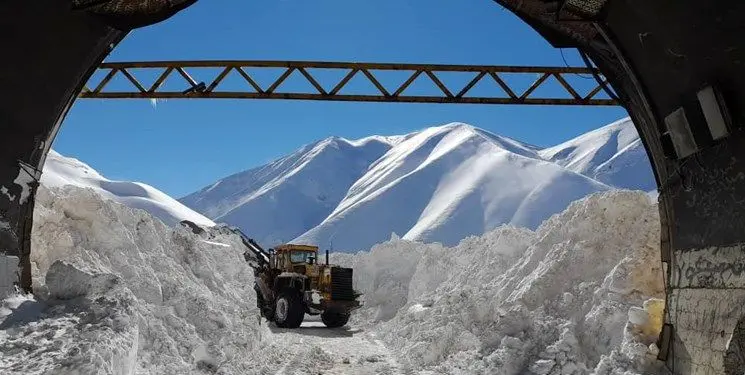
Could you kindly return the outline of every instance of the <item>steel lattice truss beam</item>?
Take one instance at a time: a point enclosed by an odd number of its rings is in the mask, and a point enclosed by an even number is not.
[[[494,104],[564,105],[581,105],[602,106],[619,105],[615,100],[595,97],[605,88],[609,89],[604,79],[597,70],[584,67],[538,67],[454,65],[397,64],[283,61],[170,61],[166,62],[118,62],[101,64],[99,70],[106,73],[98,83],[82,90],[79,98],[124,99],[171,99],[196,98],[325,100],[338,101],[387,102]],[[298,71],[317,92],[281,92],[277,91],[290,75]],[[282,68],[283,72],[269,87],[262,87],[249,75],[248,68]],[[407,71],[412,74],[393,91],[386,90],[375,74],[380,71]],[[531,97],[536,90],[547,82],[553,76],[568,94],[566,98]],[[530,75],[539,77],[529,87],[519,94],[499,75],[504,73]],[[346,71],[346,75],[328,91],[308,69]],[[581,94],[563,77],[569,74],[582,74],[594,76],[596,86],[585,94]],[[470,73],[474,75],[470,82],[459,88],[449,87],[437,76],[436,72],[451,72]],[[355,75],[364,76],[376,89],[366,94],[345,94],[341,92]],[[429,79],[440,91],[433,95],[405,95],[406,89],[419,79]],[[238,73],[251,89],[242,91],[221,91],[220,86],[231,72]],[[186,70],[191,68],[218,68],[221,72],[210,82],[197,82]],[[482,80],[492,80],[500,87],[492,95],[475,97],[466,95]],[[135,77],[134,71],[152,70],[158,77],[148,88]],[[128,91],[107,91],[110,82],[116,75],[122,75],[130,87]],[[176,76],[183,80],[183,91],[164,91],[162,85],[170,76]]]

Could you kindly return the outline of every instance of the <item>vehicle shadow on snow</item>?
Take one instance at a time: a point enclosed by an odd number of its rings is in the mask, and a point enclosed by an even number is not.
[[[279,328],[273,323],[268,324],[270,331],[275,334],[283,334],[287,333],[319,337],[330,338],[351,337],[364,331],[359,328],[354,328],[347,326],[336,328],[328,328],[323,323],[314,321],[304,321],[299,328],[289,329],[291,328]]]

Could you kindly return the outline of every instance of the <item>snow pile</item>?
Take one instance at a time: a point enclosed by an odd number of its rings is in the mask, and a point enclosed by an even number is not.
[[[659,303],[651,298],[664,298],[659,259],[659,221],[656,206],[641,192],[616,191],[594,195],[574,203],[564,212],[549,219],[535,231],[504,226],[479,237],[471,237],[452,248],[416,244],[398,238],[374,247],[371,252],[354,255],[335,255],[335,261],[355,265],[355,284],[366,294],[366,309],[374,311],[358,314],[363,319],[372,319],[384,341],[412,367],[430,369],[437,372],[471,374],[649,374],[658,371],[653,343],[661,326]],[[390,269],[364,268],[364,264],[387,265]],[[388,300],[378,297],[387,294],[386,290],[393,290]],[[399,311],[389,320],[391,309]]]
[[[375,321],[391,319],[407,302],[412,278],[425,252],[442,250],[442,245],[436,244],[428,245],[409,241],[401,240],[394,235],[390,241],[373,247],[372,252],[362,252],[354,255],[341,253],[335,253],[330,256],[330,261],[335,264],[342,264],[353,268],[354,284],[356,289],[363,290],[365,294],[363,298],[366,309],[358,310],[351,318],[356,321]]]
[[[109,374],[158,373],[181,374],[210,372],[245,373],[251,364],[247,354],[259,346],[259,333],[252,271],[243,260],[239,239],[220,232],[220,228],[211,229],[199,236],[184,227],[170,228],[148,214],[101,198],[97,193],[72,186],[51,190],[41,186],[37,196],[32,242],[33,279],[36,297],[19,297],[5,301],[6,306],[0,310],[0,373],[94,373]]]
[[[104,197],[134,208],[142,209],[171,226],[176,225],[183,220],[188,220],[206,226],[214,226],[215,223],[164,193],[153,187],[139,182],[113,181],[106,178],[88,165],[76,159],[63,156],[51,149],[44,164],[41,185],[48,187],[58,187],[70,185],[91,189]]]
[[[51,190],[41,186],[37,196],[32,242],[33,280],[37,296],[14,296],[0,304],[0,373],[219,374],[333,371],[344,368],[358,372],[400,368],[413,373],[484,374],[659,374],[654,343],[662,324],[663,282],[659,266],[659,220],[656,206],[644,192],[614,191],[594,194],[570,205],[566,210],[547,219],[536,231],[503,225],[481,236],[470,236],[454,247],[415,242],[395,236],[366,253],[333,255],[332,262],[354,267],[355,284],[364,294],[365,307],[353,314],[351,330],[308,329],[289,332],[259,325],[252,271],[243,260],[241,240],[218,225],[197,233],[181,225],[172,229],[143,211],[102,198],[98,191],[71,186]]]

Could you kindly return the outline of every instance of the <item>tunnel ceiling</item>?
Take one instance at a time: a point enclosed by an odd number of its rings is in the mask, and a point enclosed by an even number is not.
[[[579,0],[557,1],[533,0],[494,0],[495,2],[508,8],[524,20],[556,48],[574,47],[581,43],[587,43],[597,35],[597,29],[589,22],[601,16],[601,12],[605,1]]]
[[[194,4],[198,0],[71,0],[73,10],[79,11],[84,10],[99,16],[106,21],[109,25],[122,30],[137,28],[160,22],[172,16],[176,13]]]

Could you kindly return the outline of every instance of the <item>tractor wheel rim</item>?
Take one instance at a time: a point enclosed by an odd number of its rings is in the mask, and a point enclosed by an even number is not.
[[[282,321],[284,321],[287,316],[288,302],[284,299],[279,299],[277,303],[276,316],[277,314],[277,320]]]

